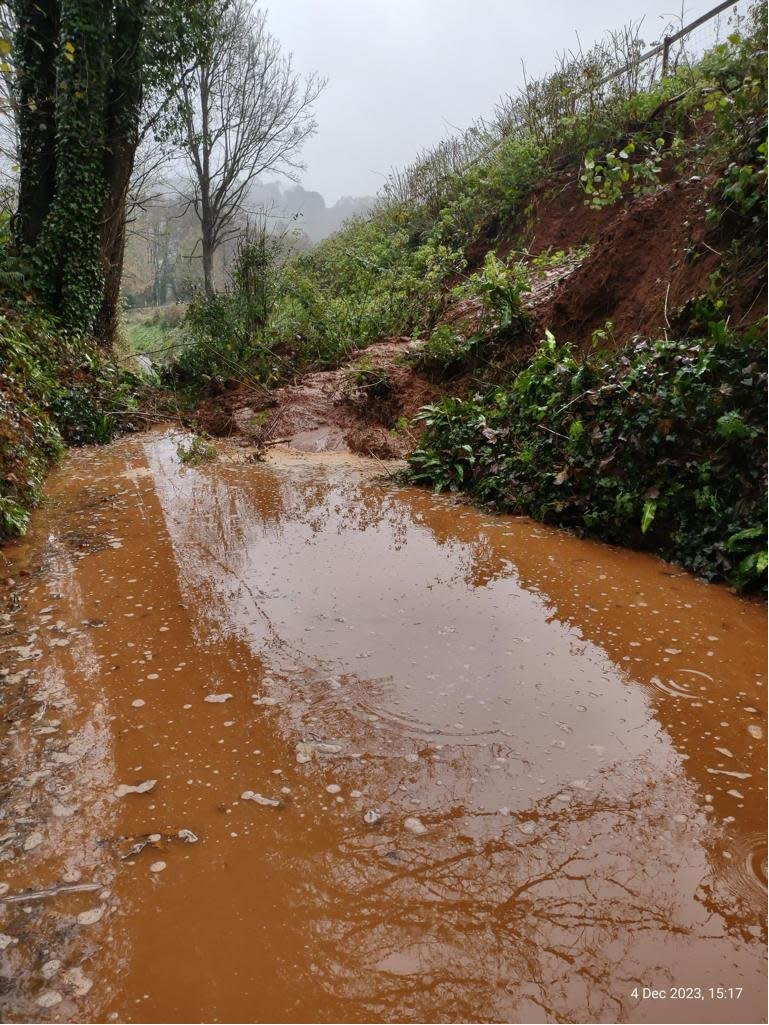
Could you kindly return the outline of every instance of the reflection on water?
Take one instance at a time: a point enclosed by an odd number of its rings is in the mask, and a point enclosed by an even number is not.
[[[48,824],[41,848],[7,862],[13,889],[58,881],[66,870],[103,883],[104,920],[85,930],[71,920],[94,897],[59,896],[37,915],[29,937],[9,946],[15,973],[4,1016],[19,1021],[30,1006],[53,1019],[305,1021],[764,1021],[763,911],[765,896],[764,611],[652,558],[575,539],[523,519],[496,518],[434,496],[374,480],[370,467],[335,456],[181,469],[171,436],[76,455],[54,485],[62,508],[50,510],[16,558],[49,560],[42,582],[31,590],[25,617],[42,649],[30,685],[37,696],[57,679],[71,698],[55,712],[68,732],[99,731],[82,764],[53,773],[76,809],[72,832]],[[81,996],[66,982],[41,980],[41,962],[59,943],[65,963],[86,965],[94,987]],[[50,762],[53,744],[30,726],[13,735],[13,760]],[[702,986],[705,999],[658,1002],[633,998],[634,987]],[[65,650],[49,644],[51,614],[79,632]],[[157,780],[150,793],[115,799],[115,785]],[[707,986],[744,987],[739,1002],[710,1000]],[[34,1001],[53,988],[62,1001],[41,1011]],[[35,930],[48,937],[48,954],[31,953]],[[89,545],[72,557],[73,539],[88,531]],[[29,804],[53,812],[33,784]],[[179,842],[179,829],[193,830],[197,844]],[[8,934],[22,913],[6,908]],[[274,804],[240,798],[249,790]]]

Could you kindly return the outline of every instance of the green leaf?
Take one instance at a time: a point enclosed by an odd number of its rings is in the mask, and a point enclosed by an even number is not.
[[[651,525],[656,515],[657,501],[653,499],[649,499],[644,504],[641,519],[641,530],[644,535]]]

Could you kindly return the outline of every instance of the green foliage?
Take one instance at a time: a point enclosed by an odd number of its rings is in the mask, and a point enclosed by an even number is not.
[[[714,121],[710,148],[724,169],[718,184],[721,202],[708,210],[711,222],[754,234],[755,242],[765,253],[767,206],[766,188],[767,184],[767,66],[766,57],[767,5],[759,2],[752,9],[753,30],[743,34],[733,33],[726,42],[714,48],[703,59],[703,73],[715,84],[704,100],[704,112]]]
[[[196,466],[216,460],[218,456],[218,452],[215,446],[208,441],[201,435],[195,435],[190,439],[180,442],[177,447],[177,455],[181,463],[186,466]]]
[[[263,381],[275,381],[312,366],[334,366],[376,339],[388,335],[411,335],[429,338],[416,363],[436,377],[444,366],[449,376],[477,362],[489,349],[493,334],[522,327],[522,298],[528,285],[522,266],[507,264],[490,254],[478,269],[479,249],[491,250],[495,240],[514,232],[525,237],[532,190],[554,171],[576,166],[586,152],[590,155],[582,173],[587,199],[602,207],[624,193],[641,194],[658,189],[666,163],[695,168],[714,163],[735,179],[724,185],[725,208],[754,222],[760,215],[761,151],[756,141],[751,160],[739,160],[740,173],[726,170],[761,120],[762,40],[758,21],[749,33],[719,47],[698,64],[685,66],[662,81],[644,78],[651,65],[641,65],[636,76],[619,76],[608,89],[595,85],[609,72],[623,67],[645,47],[635,35],[614,39],[568,61],[544,81],[529,84],[522,94],[501,104],[493,125],[477,124],[459,140],[449,140],[389,180],[371,217],[354,219],[310,252],[284,260],[272,282],[268,316],[260,318],[259,346],[243,342],[236,284],[221,305],[193,308],[188,327],[204,349],[183,359],[188,376],[234,376],[233,367],[242,367]],[[487,315],[477,338],[435,330],[449,304],[468,294],[482,299]],[[713,104],[717,139],[703,147],[701,141],[709,104]],[[538,256],[534,272],[547,269]]]
[[[93,325],[102,300],[104,277],[100,247],[101,228],[99,222],[107,191],[104,162],[106,135],[105,107],[108,78],[106,55],[109,37],[109,6],[97,0],[61,0],[59,13],[61,37],[64,41],[57,58],[56,129],[55,153],[56,157],[55,192],[35,254],[43,291],[54,309],[60,310],[66,327],[88,331]]]
[[[514,325],[522,326],[526,320],[522,302],[523,295],[530,291],[528,272],[524,264],[516,263],[509,265],[498,258],[491,250],[486,255],[482,269],[470,276],[466,283],[453,291],[453,297],[458,298],[472,296],[481,300],[488,320],[492,320],[497,330],[504,331]]]
[[[177,71],[208,38],[226,0],[114,0],[108,4],[98,0],[17,0],[12,6],[17,31],[13,46],[5,40],[5,73],[13,76],[13,109],[18,134],[19,186],[14,242],[25,261],[26,281],[70,330],[88,332],[96,328],[112,343],[124,238],[126,198],[143,114],[147,131],[162,139],[172,132]]]
[[[585,530],[611,541],[653,548],[708,579],[728,579],[741,588],[760,578],[765,566],[766,444],[766,342],[760,333],[737,336],[716,329],[708,338],[637,343],[608,357],[597,352],[582,361],[548,335],[531,362],[506,386],[469,400],[451,399],[424,409],[418,416],[427,429],[410,462],[412,480],[437,487],[469,490],[482,501],[539,519]]]
[[[544,277],[549,269],[560,267],[567,263],[579,263],[587,256],[591,248],[590,244],[586,243],[566,250],[559,250],[553,251],[551,248],[539,254],[531,260],[531,266],[538,277]]]
[[[282,359],[274,350],[272,319],[281,288],[282,265],[288,243],[285,236],[272,236],[267,232],[266,223],[262,222],[239,239],[230,289],[212,296],[195,295],[189,305],[181,332],[190,339],[178,358],[177,368],[185,378],[195,381],[223,380],[229,378],[249,378],[266,384],[274,382],[279,375]]]
[[[667,149],[665,139],[661,137],[651,141],[628,142],[624,148],[610,150],[599,160],[594,151],[589,151],[584,158],[580,183],[587,196],[586,203],[595,209],[611,206],[622,198],[628,185],[631,194],[636,196],[654,193],[660,186],[660,177],[665,156],[675,158],[683,149],[683,140],[676,135]],[[637,152],[640,159],[631,159]]]
[[[468,369],[476,363],[478,358],[487,347],[486,339],[476,333],[468,338],[447,324],[442,324],[435,328],[427,342],[411,356],[411,364],[422,373],[439,380],[446,380]]]
[[[390,396],[394,390],[394,384],[387,370],[381,367],[375,366],[369,358],[364,357],[354,364],[348,376],[355,391],[366,393],[370,399],[384,399]]]
[[[0,491],[0,541],[25,530],[30,508],[40,501],[43,478],[48,465],[62,454],[66,446],[108,441],[121,426],[121,416],[134,406],[135,380],[121,371],[93,345],[79,336],[66,333],[58,321],[33,306],[16,309],[6,305],[0,312]]]

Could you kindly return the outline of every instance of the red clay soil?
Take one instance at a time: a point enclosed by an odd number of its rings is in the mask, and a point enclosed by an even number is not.
[[[539,330],[549,327],[560,341],[569,341],[579,346],[589,344],[592,333],[610,320],[614,326],[613,333],[619,344],[635,335],[658,336],[664,332],[674,311],[690,298],[705,291],[710,276],[722,261],[714,249],[704,244],[707,192],[702,181],[669,184],[657,193],[639,198],[620,208],[596,238],[587,257],[549,302],[536,311]]]

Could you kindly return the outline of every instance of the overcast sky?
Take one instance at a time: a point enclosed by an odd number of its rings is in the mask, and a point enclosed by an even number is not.
[[[308,189],[318,189],[330,203],[340,196],[376,193],[390,167],[406,165],[421,148],[434,144],[451,131],[451,126],[465,127],[476,117],[490,113],[497,99],[522,83],[521,60],[525,61],[528,74],[537,76],[550,70],[554,53],[575,46],[577,32],[585,48],[608,30],[645,16],[643,39],[656,40],[663,25],[681,13],[679,0],[456,0],[267,0],[269,29],[294,56],[298,70],[317,70],[330,79],[317,107],[318,135],[305,147],[306,172],[301,183]],[[716,5],[716,0],[685,0],[686,22]]]

